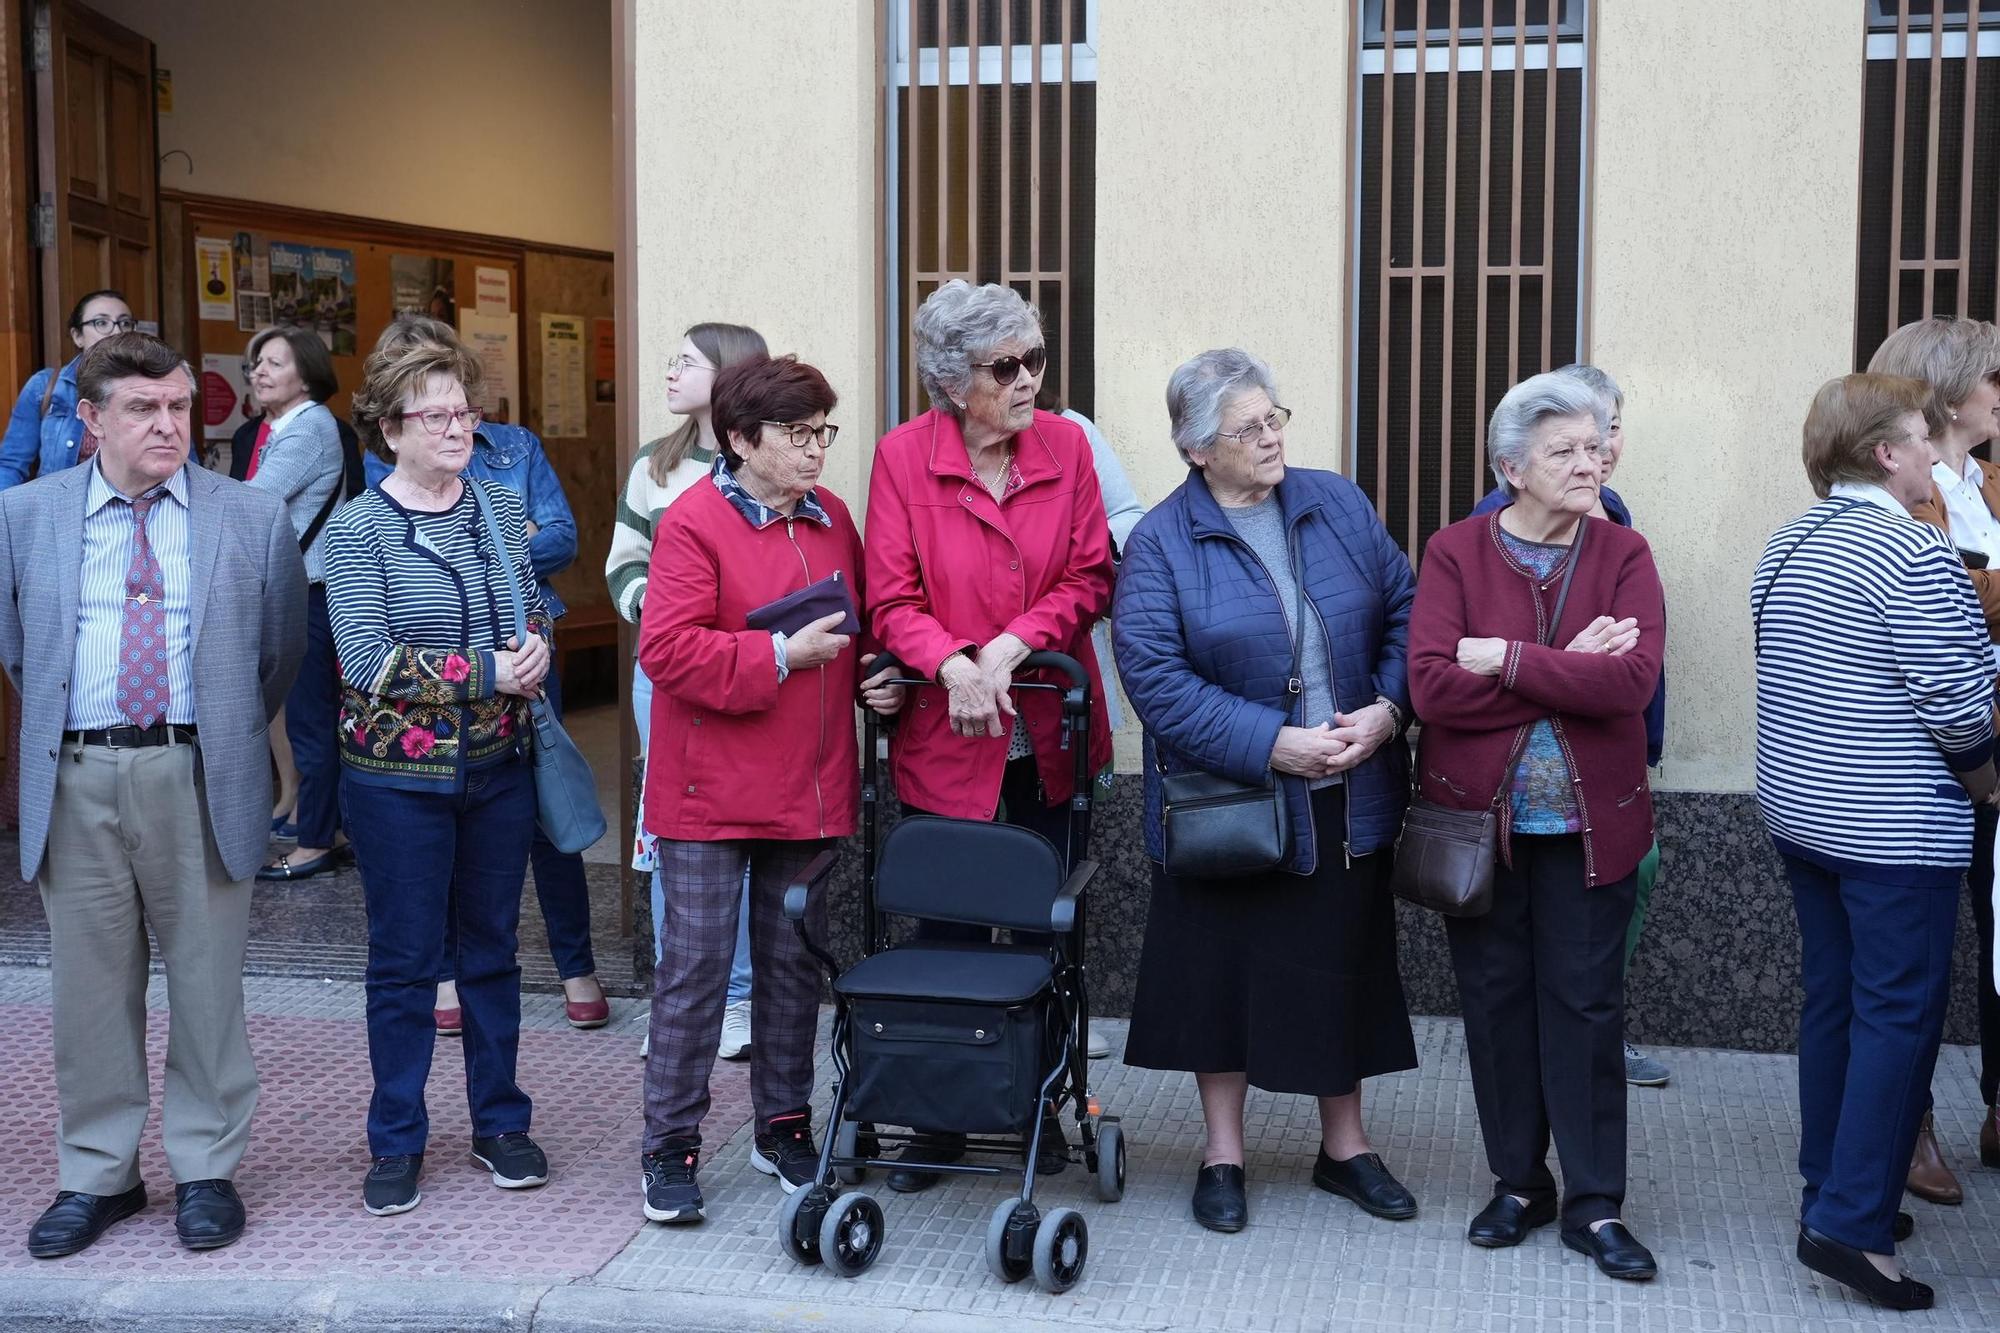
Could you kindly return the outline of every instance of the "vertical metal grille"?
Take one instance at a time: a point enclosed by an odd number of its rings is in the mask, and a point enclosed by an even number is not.
[[[1042,310],[1049,353],[1047,377],[1071,407],[1089,413],[1093,399],[1096,0],[886,0],[890,104],[885,131],[890,189],[883,218],[890,285],[886,401],[891,425],[929,407],[917,380],[909,331],[916,309],[940,284],[953,278],[1010,285]]]
[[[1488,487],[1485,430],[1491,407],[1513,382],[1582,357],[1587,46],[1590,30],[1588,0],[1354,0],[1359,57],[1356,90],[1352,401],[1348,468],[1413,559],[1436,529],[1465,515]]]
[[[2000,319],[2000,0],[1869,0],[1858,239],[1855,365],[1864,368],[1886,336],[1900,325],[1937,315],[1988,320]]]

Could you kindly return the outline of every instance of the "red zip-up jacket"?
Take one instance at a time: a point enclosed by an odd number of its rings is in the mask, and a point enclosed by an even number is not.
[[[1509,778],[1533,723],[1550,718],[1571,770],[1581,819],[1587,886],[1617,881],[1636,869],[1654,841],[1643,716],[1661,672],[1665,633],[1663,592],[1646,540],[1633,530],[1592,517],[1561,622],[1540,646],[1564,576],[1562,566],[1540,581],[1505,552],[1497,512],[1463,520],[1436,533],[1424,552],[1409,630],[1409,668],[1412,703],[1421,723],[1417,780],[1422,797],[1449,807],[1476,811],[1497,800],[1503,860],[1511,864],[1511,809],[1501,785]],[[1563,647],[1600,615],[1638,620],[1639,644],[1622,657],[1566,652]],[[1509,644],[1499,676],[1477,675],[1457,665],[1457,643],[1464,638],[1501,638]]]
[[[826,665],[793,669],[780,685],[771,632],[746,628],[749,612],[834,573],[852,581],[857,610],[862,604],[861,540],[844,504],[823,486],[813,492],[832,526],[801,516],[755,529],[708,478],[691,486],[663,515],[654,536],[638,648],[639,667],[655,682],[644,805],[645,827],[657,837],[690,841],[745,839],[807,840],[848,835],[855,830],[860,784],[855,719],[858,657],[868,649],[858,639]]]
[[[1073,421],[1040,411],[1016,438],[1015,462],[1024,484],[1000,504],[974,476],[957,419],[933,409],[889,433],[878,444],[871,477],[867,550],[870,624],[876,638],[917,676],[933,680],[947,657],[1011,631],[1033,650],[1056,650],[1079,661],[1090,679],[1089,768],[1095,774],[1110,760],[1111,744],[1101,676],[1090,641],[1091,626],[1109,610],[1114,569],[1110,535],[1088,438]],[[951,817],[989,819],[995,814],[1009,743],[1007,736],[963,738],[951,733],[944,689],[917,688],[901,714],[891,745],[891,770],[902,802]],[[1011,696],[1028,729],[1045,793],[1051,805],[1069,798],[1074,788],[1074,753],[1061,748],[1059,698],[1048,690],[1015,690]]]

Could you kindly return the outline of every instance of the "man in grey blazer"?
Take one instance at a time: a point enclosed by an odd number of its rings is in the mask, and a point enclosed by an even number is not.
[[[268,845],[270,794],[267,730],[303,653],[306,582],[293,528],[279,499],[187,464],[194,381],[178,354],[150,335],[128,333],[101,340],[79,365],[79,411],[96,451],[93,461],[0,494],[0,662],[21,694],[20,873],[37,881],[50,925],[55,1069],[59,1096],[59,1194],[28,1235],[36,1257],[71,1255],[147,1203],[136,1154],[149,1103],[145,1046],[149,924],[161,943],[170,1009],[163,1118],[166,1155],[176,1180],[177,1234],[191,1249],[228,1245],[242,1234],[245,1213],[231,1181],[246,1145],[258,1085],[246,1034],[241,982],[253,875]]]

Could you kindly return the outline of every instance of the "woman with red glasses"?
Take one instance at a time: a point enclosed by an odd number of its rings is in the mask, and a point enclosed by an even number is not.
[[[866,555],[868,616],[875,638],[916,676],[934,681],[907,706],[891,744],[890,765],[903,812],[988,820],[1001,816],[1064,845],[1073,763],[1059,748],[1059,700],[1052,691],[1013,691],[1014,673],[1033,650],[1059,651],[1082,663],[1091,681],[1090,768],[1101,772],[1112,747],[1089,630],[1109,609],[1114,565],[1110,536],[1088,439],[1073,421],[1034,409],[1047,355],[1037,309],[1008,287],[955,280],[942,285],[918,310],[913,327],[917,373],[935,408],[884,436],[875,453],[867,515]],[[957,1151],[912,1148],[888,1183],[903,1193],[929,1188],[940,1176],[924,1167],[957,1159]],[[977,938],[984,930],[925,921],[919,932],[927,938]],[[1044,1128],[1043,1170],[1061,1170],[1063,1147],[1060,1131]]]

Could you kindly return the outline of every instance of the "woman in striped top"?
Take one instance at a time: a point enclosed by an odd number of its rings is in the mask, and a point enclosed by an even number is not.
[[[444,963],[447,913],[453,924],[474,1155],[501,1188],[527,1188],[547,1181],[547,1158],[528,1136],[532,1105],[515,1080],[521,1002],[517,938],[523,883],[537,817],[532,772],[521,751],[528,700],[539,695],[549,667],[549,621],[532,571],[523,503],[510,488],[462,479],[482,413],[467,398],[480,377],[478,359],[455,340],[385,344],[370,355],[354,405],[355,423],[369,450],[395,464],[393,473],[337,513],[327,533],[327,596],[345,691],[340,718],[341,802],[361,873],[369,930],[367,1021],[374,1089],[367,1122],[372,1165],[362,1195],[368,1212],[384,1216],[416,1207],[428,1129],[424,1096],[436,1035],[431,1003]],[[527,617],[527,643],[516,641],[508,566]],[[497,520],[505,549],[495,550],[480,511],[483,503]]]
[[[1926,1099],[1948,1000],[1957,886],[1970,860],[1974,804],[1994,791],[1993,654],[1973,589],[1947,540],[1907,512],[1928,497],[1935,458],[1923,414],[1927,391],[1917,380],[1858,373],[1830,381],[1817,393],[1804,427],[1804,465],[1821,502],[1771,536],[1752,580],[1751,605],[1756,638],[1757,798],[1791,885],[1801,935],[1804,996],[1799,1045],[1802,1201],[1797,1254],[1802,1263],[1894,1309],[1929,1308],[1933,1290],[1901,1274],[1893,1249],[1913,1223],[1895,1211]]]

